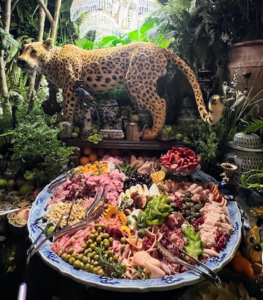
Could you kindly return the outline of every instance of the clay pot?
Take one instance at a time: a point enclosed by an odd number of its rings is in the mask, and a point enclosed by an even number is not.
[[[250,92],[250,96],[253,97],[259,92],[263,89],[263,85],[262,81],[263,75],[263,39],[257,40],[243,42],[235,44],[229,48],[228,56],[229,58],[228,68],[229,70],[229,84],[231,83],[234,74],[239,67],[240,69],[238,76],[237,85],[236,89],[243,91],[245,87],[246,82],[243,76],[244,73],[251,73],[251,76],[248,82],[248,86],[249,90],[253,84],[253,88]],[[260,116],[263,115],[263,100],[260,106]],[[263,98],[263,90],[262,93],[254,100],[258,99]]]

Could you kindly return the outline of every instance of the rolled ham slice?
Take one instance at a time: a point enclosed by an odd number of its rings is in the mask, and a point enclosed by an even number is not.
[[[161,278],[165,276],[165,272],[161,269],[162,265],[160,261],[152,257],[151,257],[149,253],[145,251],[140,251],[136,253],[135,253],[133,257],[132,264],[134,266],[139,266],[144,269],[144,272],[151,278]]]

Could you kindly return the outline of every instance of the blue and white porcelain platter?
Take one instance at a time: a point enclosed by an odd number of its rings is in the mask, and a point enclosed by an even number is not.
[[[142,292],[166,290],[179,288],[184,286],[191,285],[203,280],[203,278],[190,271],[164,278],[143,280],[132,280],[103,277],[80,270],[73,269],[73,266],[64,261],[50,249],[51,242],[48,241],[41,249],[39,253],[42,258],[48,265],[61,273],[61,274],[81,283],[87,286],[91,286],[107,290],[129,292]],[[234,225],[234,231],[227,244],[225,249],[220,252],[220,256],[212,258],[205,264],[210,268],[216,272],[222,269],[233,257],[241,241],[241,216],[238,208],[236,202],[232,201],[228,203],[228,207],[231,219]],[[31,209],[28,222],[29,237],[33,243],[40,233],[40,229],[33,223],[36,219],[44,215],[49,200],[52,195],[47,191],[48,186],[46,186],[36,199]],[[39,241],[43,240],[44,236]]]

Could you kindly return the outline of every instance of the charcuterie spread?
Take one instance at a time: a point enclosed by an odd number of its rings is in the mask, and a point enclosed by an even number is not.
[[[92,204],[98,190],[105,187],[104,210],[100,216],[84,228],[64,235],[51,242],[49,249],[77,271],[81,270],[101,276],[106,276],[112,278],[146,280],[176,275],[188,271],[186,267],[178,263],[171,262],[157,247],[159,242],[174,255],[195,266],[191,256],[205,263],[211,258],[217,258],[225,247],[234,230],[234,225],[230,217],[226,199],[220,195],[216,184],[212,182],[206,183],[191,181],[189,177],[170,177],[162,163],[166,159],[164,155],[161,159],[146,159],[131,157],[129,162],[110,157],[104,157],[102,161],[75,168],[56,188],[47,202],[43,219],[55,226],[64,214],[70,212],[69,220],[61,220],[60,228],[73,225],[85,219],[85,212]],[[184,157],[183,167],[190,163],[190,169],[194,169],[201,162],[191,150],[187,149],[190,158]],[[177,155],[177,147],[166,155]],[[190,255],[185,255],[180,249]]]

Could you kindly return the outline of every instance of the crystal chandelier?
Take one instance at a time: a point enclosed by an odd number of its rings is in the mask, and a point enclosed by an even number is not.
[[[156,0],[73,0],[70,11],[71,19],[73,21],[77,21],[81,16],[81,21],[79,29],[80,31],[80,38],[85,36],[88,31],[92,30],[96,31],[96,39],[102,38],[103,36],[110,35],[114,35],[119,36],[123,32],[128,32],[139,28],[143,23],[147,16],[161,7],[160,3]]]

